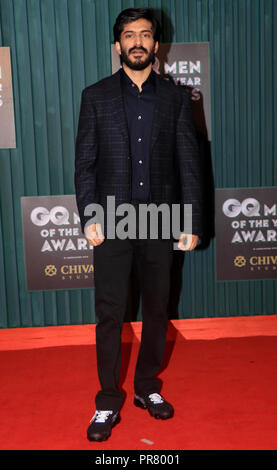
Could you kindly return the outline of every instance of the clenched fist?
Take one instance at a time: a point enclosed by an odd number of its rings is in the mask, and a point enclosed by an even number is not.
[[[102,224],[91,224],[93,225],[89,225],[85,230],[85,235],[90,245],[95,246],[97,246],[101,244],[105,239],[105,238],[102,232],[101,225]]]

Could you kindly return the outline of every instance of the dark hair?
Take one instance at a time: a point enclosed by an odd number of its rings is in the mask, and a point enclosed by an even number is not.
[[[123,30],[125,24],[135,21],[139,19],[145,19],[151,22],[154,39],[155,42],[160,40],[161,28],[159,22],[155,17],[153,9],[143,8],[130,8],[122,11],[118,16],[115,23],[113,28],[114,38],[114,42],[120,41],[120,36]]]

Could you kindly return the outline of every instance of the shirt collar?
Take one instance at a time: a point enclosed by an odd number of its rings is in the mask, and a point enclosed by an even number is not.
[[[121,69],[120,69],[122,81],[124,86],[130,86],[134,85],[137,86],[130,78],[126,73],[123,68],[122,66]],[[153,87],[155,86],[155,73],[152,69],[148,77],[144,83],[143,82],[142,87],[143,89],[146,85],[148,87],[149,85]]]

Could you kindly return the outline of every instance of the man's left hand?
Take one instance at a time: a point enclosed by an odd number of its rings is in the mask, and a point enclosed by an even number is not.
[[[178,248],[183,251],[190,251],[194,250],[197,245],[199,237],[197,236],[199,235],[187,234],[181,234],[178,244]]]

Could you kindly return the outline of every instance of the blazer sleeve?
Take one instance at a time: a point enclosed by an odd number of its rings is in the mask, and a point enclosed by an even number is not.
[[[181,203],[191,205],[192,213],[192,234],[200,236],[203,234],[202,220],[203,198],[203,178],[201,166],[200,153],[193,121],[190,95],[185,91],[183,91],[183,97],[181,109],[178,118],[176,136],[176,143],[177,159],[179,168],[181,197]]]
[[[82,232],[84,232],[85,224],[92,217],[84,215],[85,208],[90,204],[97,202],[96,187],[96,173],[98,149],[97,139],[96,118],[96,112],[92,102],[89,96],[88,89],[84,89],[82,93],[80,112],[79,116],[78,127],[75,150],[75,184],[76,200],[81,224]]]

